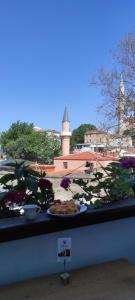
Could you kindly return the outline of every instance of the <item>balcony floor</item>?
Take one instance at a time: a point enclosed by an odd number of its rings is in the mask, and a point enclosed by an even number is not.
[[[64,286],[61,282],[58,274],[46,277],[44,277],[10,285],[6,286],[0,287],[0,300],[54,300],[70,300],[74,299],[81,300],[135,300],[135,266],[129,263],[125,260],[121,260],[117,261],[94,266],[89,267],[82,269],[77,270],[70,272],[71,276],[70,284]]]

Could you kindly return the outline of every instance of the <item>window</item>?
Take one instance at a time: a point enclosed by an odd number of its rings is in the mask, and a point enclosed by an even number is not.
[[[66,169],[68,168],[68,162],[63,162],[63,166],[65,170]]]
[[[85,173],[89,174],[94,171],[94,164],[88,161],[87,160],[85,167],[86,165],[87,169],[85,169]]]

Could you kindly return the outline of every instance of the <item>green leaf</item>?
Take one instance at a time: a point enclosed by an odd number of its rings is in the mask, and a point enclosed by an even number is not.
[[[103,205],[101,201],[101,199],[97,199],[94,203],[94,208],[101,208]]]
[[[3,175],[0,179],[0,184],[1,184],[5,185],[7,182],[15,180],[15,175],[10,173]]]
[[[8,192],[1,192],[0,195],[0,200],[2,200],[7,193]]]
[[[26,181],[27,183],[27,188],[31,191],[35,193],[36,191],[37,193],[38,187],[38,182],[37,178],[30,176],[28,176]]]

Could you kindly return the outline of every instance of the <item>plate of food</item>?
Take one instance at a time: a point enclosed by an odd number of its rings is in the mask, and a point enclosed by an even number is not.
[[[72,217],[80,214],[86,211],[87,210],[87,206],[83,204],[76,203],[72,200],[67,200],[69,201],[61,201],[57,202],[52,205],[51,206],[47,211],[48,214],[52,216],[61,217],[61,218]]]

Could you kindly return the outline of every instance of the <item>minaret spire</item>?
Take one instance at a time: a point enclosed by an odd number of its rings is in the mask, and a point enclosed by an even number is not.
[[[62,122],[67,122],[65,121],[69,122],[69,118],[68,113],[66,105],[65,108]]]
[[[119,112],[118,121],[118,132],[120,135],[123,134],[124,130],[126,130],[125,117],[125,90],[123,76],[121,73],[120,81],[119,96],[119,106],[118,110],[119,108],[118,114]]]
[[[61,141],[62,150],[62,154],[63,156],[71,154],[70,153],[70,136],[71,138],[70,124],[68,114],[67,108],[65,105],[65,107],[62,123]]]
[[[123,75],[121,73],[120,82],[120,94],[124,96],[125,92],[124,84]]]

